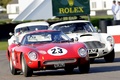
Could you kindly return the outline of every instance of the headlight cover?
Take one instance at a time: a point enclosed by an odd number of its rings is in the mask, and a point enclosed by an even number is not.
[[[37,53],[35,52],[29,52],[28,56],[30,60],[34,60],[33,61],[37,60],[38,56],[37,58]]]
[[[85,48],[80,48],[78,51],[79,55],[82,57],[86,57],[87,53],[87,49]]]
[[[113,42],[113,40],[111,36],[108,36],[107,39],[107,41],[112,42]]]

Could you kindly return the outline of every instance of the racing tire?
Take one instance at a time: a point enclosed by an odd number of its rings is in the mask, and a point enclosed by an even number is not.
[[[72,73],[74,69],[73,67],[65,67],[64,70],[68,73]]]
[[[114,48],[110,53],[104,56],[105,61],[108,62],[113,62],[115,58],[115,53]]]
[[[84,64],[80,64],[78,68],[79,68],[80,73],[89,73],[90,67],[90,62],[88,60],[88,62]]]
[[[95,59],[96,58],[90,58],[90,63],[94,63]]]
[[[33,72],[33,70],[29,68],[27,64],[26,63],[24,56],[22,54],[22,57],[21,62],[23,75],[26,77],[28,77],[32,76]]]
[[[10,70],[13,75],[17,75],[19,73],[17,72],[18,70],[14,68],[12,61],[12,58],[10,58],[9,64]]]

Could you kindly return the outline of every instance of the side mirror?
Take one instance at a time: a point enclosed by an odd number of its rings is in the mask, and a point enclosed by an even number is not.
[[[100,33],[101,31],[102,30],[98,29],[97,32]]]
[[[72,42],[80,40],[77,38],[79,37],[74,37],[76,38],[71,38],[71,40]]]
[[[19,40],[15,38],[13,41],[15,44],[20,45],[22,44],[18,41]]]
[[[18,45],[19,47],[21,44],[21,43],[15,40],[14,43]]]
[[[17,45],[20,46],[21,44],[22,43],[18,42]]]
[[[75,37],[74,41],[78,41],[79,40],[78,37]]]
[[[9,35],[12,36],[13,34],[14,33],[10,32]]]

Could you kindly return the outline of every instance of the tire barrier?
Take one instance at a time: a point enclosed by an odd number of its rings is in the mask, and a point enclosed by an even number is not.
[[[102,33],[107,33],[107,26],[118,25],[120,25],[120,20],[115,20],[107,19],[109,20],[105,19],[101,19],[100,21],[99,19],[99,27]]]
[[[112,20],[112,25],[120,25],[120,20]]]
[[[105,19],[101,19],[99,22],[99,27],[102,33],[107,33],[107,21]]]

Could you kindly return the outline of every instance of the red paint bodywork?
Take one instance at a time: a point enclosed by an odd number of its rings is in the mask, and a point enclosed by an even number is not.
[[[59,60],[57,61],[61,60],[72,59],[76,59],[76,62],[72,63],[69,63],[69,64],[77,66],[79,63],[82,64],[87,63],[89,60],[89,58],[88,53],[85,57],[81,57],[78,53],[78,50],[81,48],[85,48],[87,47],[83,44],[85,43],[75,42],[62,42],[64,43],[58,42],[60,43],[56,42],[58,43],[44,43],[40,44],[28,45],[23,45],[13,44],[8,47],[7,55],[8,59],[9,60],[12,55],[13,52],[14,54],[15,60],[14,60],[15,62],[14,67],[17,69],[21,69],[21,55],[23,54],[25,58],[26,64],[32,69],[38,70],[41,69],[48,69],[46,68],[54,65],[48,65],[42,64],[46,61],[54,61]],[[59,56],[54,56],[47,53],[47,51],[51,48],[55,47],[55,46],[63,48],[67,50],[68,51],[67,54]],[[37,53],[37,60],[32,61],[32,60],[29,59],[28,54],[29,52],[33,51]],[[39,50],[45,51],[46,53],[47,54],[40,53]]]

